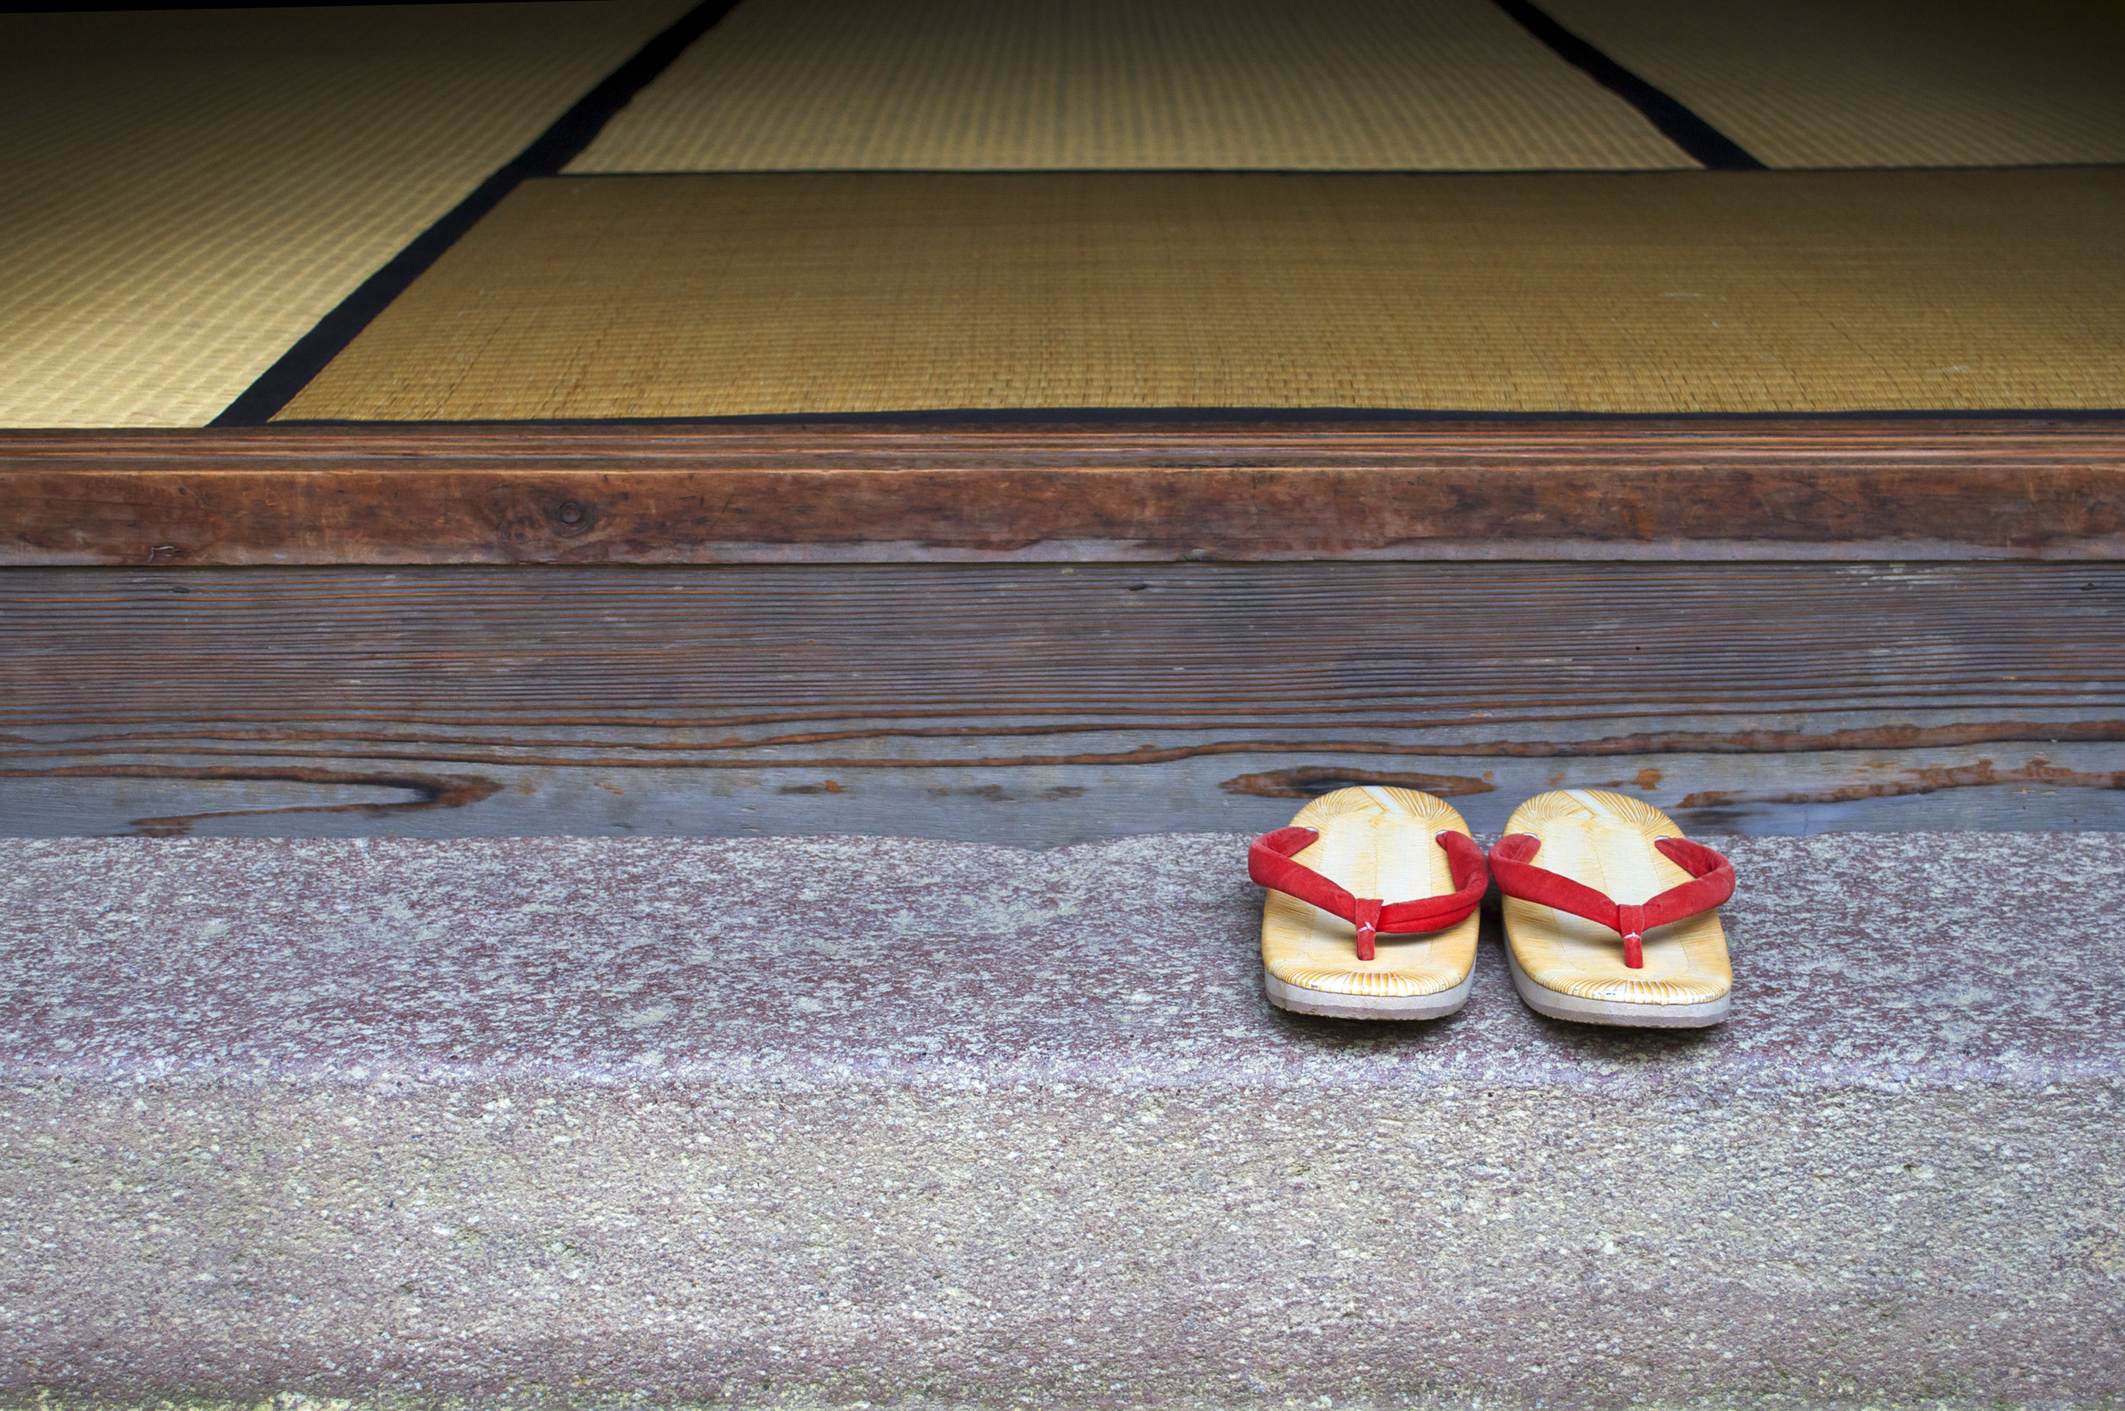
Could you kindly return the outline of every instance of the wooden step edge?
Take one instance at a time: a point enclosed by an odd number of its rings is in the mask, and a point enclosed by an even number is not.
[[[251,430],[0,432],[0,566],[1439,559],[2117,559],[2125,556],[2125,419],[1719,420],[1166,426],[650,426],[274,427]]]

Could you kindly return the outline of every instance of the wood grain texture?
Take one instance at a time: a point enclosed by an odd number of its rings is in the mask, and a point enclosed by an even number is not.
[[[160,570],[7,570],[0,584],[0,832],[476,835],[638,832],[911,834],[1039,845],[1119,833],[1280,827],[1299,800],[1357,783],[1412,787],[1451,797],[1479,835],[1495,835],[1514,803],[1550,787],[1611,787],[1669,810],[1691,833],[1928,827],[2125,828],[2125,564],[1468,564],[1344,563]]]
[[[665,427],[275,428],[202,432],[0,433],[0,564],[13,566],[1253,560],[1358,558],[1551,560],[2125,558],[2125,420],[2070,421],[1516,422],[1177,427]]]
[[[1480,909],[1436,931],[1380,934],[1372,954],[1361,953],[1356,925],[1297,897],[1270,889],[1263,898],[1261,946],[1266,992],[1273,1004],[1300,1012],[1372,1019],[1430,1019],[1454,1013],[1466,1000],[1481,924]],[[1377,786],[1342,788],[1311,800],[1290,819],[1290,827],[1315,829],[1315,839],[1292,858],[1356,896],[1394,904],[1457,892],[1447,853],[1434,841],[1442,831],[1467,832],[1464,819],[1451,805],[1425,792]]]
[[[1623,935],[1608,925],[1509,893],[1501,899],[1502,920],[1517,989],[1538,1012],[1582,1022],[1659,1027],[1698,1027],[1725,1019],[1734,978],[1723,930],[1715,909],[1644,928],[1641,964],[1630,965]],[[1620,905],[1637,906],[1691,880],[1692,874],[1658,849],[1657,840],[1682,836],[1676,821],[1638,798],[1598,789],[1550,790],[1522,803],[1507,821],[1505,832],[1539,839],[1533,865],[1584,886]]]

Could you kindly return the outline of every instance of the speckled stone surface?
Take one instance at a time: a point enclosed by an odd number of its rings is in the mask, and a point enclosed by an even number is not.
[[[1736,1019],[1703,1034],[1603,1031],[1537,1019],[1513,995],[1493,936],[1464,1014],[1432,1025],[1362,1025],[1281,1015],[1259,998],[1258,903],[1236,836],[1145,837],[1042,853],[906,840],[0,840],[0,1400],[249,1402],[280,1391],[387,1405],[1418,1406],[2116,1406],[2125,1403],[2125,1183],[2115,1157],[2125,1085],[2125,836],[1909,834],[1731,840],[1743,887],[1725,913],[1737,960]]]

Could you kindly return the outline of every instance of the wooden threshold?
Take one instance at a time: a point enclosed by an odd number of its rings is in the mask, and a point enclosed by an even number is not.
[[[1519,800],[1555,786],[1617,788],[1666,809],[1692,832],[2125,827],[2125,563],[1369,563],[16,569],[0,574],[0,833],[527,835],[625,833],[913,834],[1035,846],[1147,831],[1259,831],[1284,824],[1305,797],[1357,782],[1403,785],[1446,796],[1489,838]]]
[[[252,429],[0,432],[0,566],[562,564],[1359,559],[1654,560],[2125,559],[2125,419],[2035,417],[1978,419],[1578,420],[1089,424],[284,426]]]

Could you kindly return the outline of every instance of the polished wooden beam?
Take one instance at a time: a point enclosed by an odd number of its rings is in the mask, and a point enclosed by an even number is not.
[[[0,432],[0,566],[1374,559],[2112,559],[2125,557],[2125,419],[1753,419],[1133,425],[759,425],[279,427],[240,430]]]

